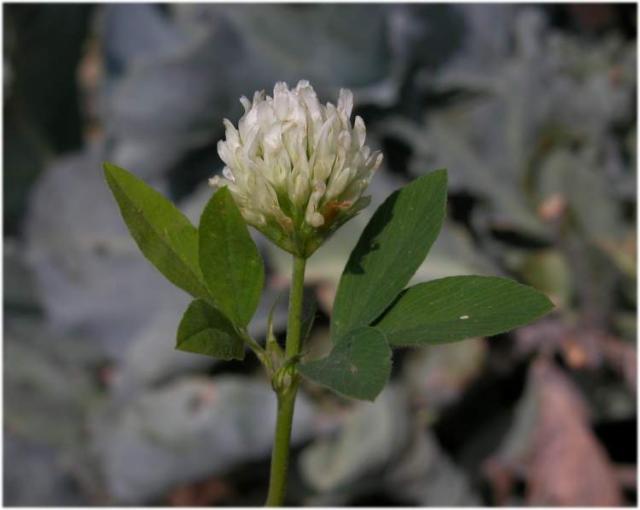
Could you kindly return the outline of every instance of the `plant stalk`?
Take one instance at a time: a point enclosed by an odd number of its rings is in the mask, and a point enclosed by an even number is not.
[[[286,488],[289,458],[290,442],[295,402],[298,386],[298,376],[293,371],[287,383],[276,386],[278,406],[274,445],[272,451],[269,490],[265,506],[283,506]],[[299,355],[301,347],[301,333],[304,278],[306,259],[294,255],[293,262],[293,271],[289,301],[288,321],[285,354],[287,360]]]

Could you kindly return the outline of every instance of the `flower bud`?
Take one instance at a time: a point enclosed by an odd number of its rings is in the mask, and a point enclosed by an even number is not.
[[[370,197],[362,196],[374,172],[381,165],[382,155],[379,151],[372,153],[365,143],[366,130],[362,118],[356,117],[352,126],[353,95],[349,90],[340,89],[337,107],[330,103],[323,105],[319,102],[315,92],[307,81],[301,81],[291,91],[284,82],[276,83],[272,97],[256,91],[252,102],[243,96],[240,101],[245,111],[236,129],[230,121],[224,120],[225,140],[218,142],[218,153],[225,164],[222,174],[209,180],[213,187],[228,186],[245,220],[272,240],[280,247],[296,255],[306,257],[310,256],[332,232],[363,209],[370,202]]]

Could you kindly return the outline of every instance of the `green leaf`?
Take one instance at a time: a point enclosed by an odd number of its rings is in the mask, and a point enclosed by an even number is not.
[[[197,231],[187,218],[169,200],[128,171],[106,162],[104,168],[106,180],[119,206],[123,218],[132,236],[145,257],[172,283],[195,297],[207,298],[208,294],[198,264],[198,240]]]
[[[220,312],[203,300],[194,300],[189,306],[184,315],[178,328],[176,349],[188,352],[212,356],[223,360],[244,359],[245,352],[243,340],[236,332],[231,322]]]
[[[208,289],[211,293],[218,308],[239,325],[246,326],[257,308],[264,282],[264,265],[256,245],[250,236],[247,226],[241,215],[229,190],[224,186],[214,194],[202,213],[199,229],[199,255],[200,267]]]
[[[504,278],[480,276],[455,276],[418,284],[406,290],[375,326],[383,331],[392,346],[412,346],[450,342],[472,337],[495,335],[526,324],[537,319],[551,310],[554,306],[545,295],[532,288]]]
[[[441,228],[445,213],[447,178],[446,170],[438,170],[416,180],[389,196],[377,210],[365,228],[346,265],[339,284],[334,304],[331,328],[332,338],[336,341],[347,332],[357,327],[368,325],[382,313],[407,284],[417,269],[421,265]]]
[[[298,369],[301,374],[312,381],[325,386],[335,392],[348,397],[364,400],[374,400],[383,388],[389,378],[391,370],[391,350],[384,336],[379,330],[369,327],[364,327],[351,331],[341,339],[340,343],[336,344],[330,354],[322,359],[308,362],[298,365]]]

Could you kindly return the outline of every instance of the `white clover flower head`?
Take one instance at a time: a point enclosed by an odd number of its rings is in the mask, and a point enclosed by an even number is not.
[[[218,153],[225,164],[222,174],[209,180],[213,187],[227,186],[246,221],[264,233],[284,249],[298,255],[309,256],[337,228],[367,205],[371,198],[363,195],[375,170],[381,165],[382,155],[379,151],[372,152],[365,144],[366,131],[363,119],[357,115],[352,125],[350,118],[353,106],[353,94],[347,89],[340,89],[337,107],[330,103],[322,105],[309,81],[300,81],[292,91],[284,82],[276,83],[272,96],[265,96],[264,91],[254,93],[253,102],[244,97],[240,99],[245,111],[236,128],[228,119],[223,120],[226,130],[225,139],[218,142]]]

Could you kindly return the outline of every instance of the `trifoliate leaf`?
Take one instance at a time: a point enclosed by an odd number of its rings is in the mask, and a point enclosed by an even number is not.
[[[368,325],[380,315],[406,285],[425,258],[441,228],[445,212],[447,177],[446,170],[438,170],[416,180],[389,196],[377,210],[365,228],[346,265],[339,284],[334,305],[331,329],[334,342],[347,332],[355,328]]]

